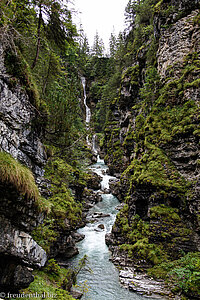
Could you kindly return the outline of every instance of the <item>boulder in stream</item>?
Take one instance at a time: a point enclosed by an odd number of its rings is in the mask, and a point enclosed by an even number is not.
[[[105,228],[104,224],[100,224],[99,223],[98,228],[104,230]]]

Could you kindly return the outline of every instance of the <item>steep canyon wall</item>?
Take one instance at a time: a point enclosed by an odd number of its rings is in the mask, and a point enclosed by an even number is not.
[[[124,70],[122,77],[119,98],[110,106],[109,123],[105,131],[105,147],[106,155],[105,159],[109,166],[112,174],[116,174],[120,178],[112,187],[113,191],[125,204],[117,218],[111,234],[107,238],[107,242],[113,254],[113,260],[118,264],[120,256],[126,261],[125,265],[133,265],[137,268],[147,269],[168,255],[173,259],[180,258],[181,252],[186,253],[200,250],[200,220],[199,216],[200,206],[199,151],[199,138],[200,60],[199,5],[198,1],[164,1],[159,2],[155,7],[153,24],[155,33],[139,48],[131,66]],[[170,6],[172,11],[166,15],[166,11]],[[155,250],[155,262],[151,256]],[[176,218],[172,216],[173,212],[177,214]],[[154,42],[155,47],[149,51]],[[153,55],[155,60],[151,62]],[[151,253],[150,248],[155,249]]]

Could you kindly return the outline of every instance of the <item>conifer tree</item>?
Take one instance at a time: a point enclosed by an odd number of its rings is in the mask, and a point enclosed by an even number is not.
[[[104,53],[105,49],[105,47],[103,41],[99,36],[98,32],[96,32],[94,39],[93,47],[92,48],[92,52],[93,56],[100,57],[102,57]]]
[[[116,52],[117,46],[117,40],[114,32],[112,33],[111,34],[109,41],[109,53],[111,57],[114,57]]]

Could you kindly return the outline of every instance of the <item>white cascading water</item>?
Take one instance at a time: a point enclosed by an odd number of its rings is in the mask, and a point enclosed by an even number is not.
[[[75,257],[71,259],[71,264],[77,266],[80,260],[85,254],[87,256],[92,273],[82,270],[79,274],[77,280],[78,286],[88,286],[88,292],[80,299],[95,300],[143,300],[147,298],[139,295],[129,291],[129,290],[122,287],[119,282],[118,271],[110,260],[110,253],[105,243],[105,237],[106,233],[110,232],[114,223],[117,212],[116,207],[119,203],[118,199],[110,193],[107,193],[109,189],[109,179],[114,179],[114,177],[107,175],[108,168],[105,164],[103,158],[102,160],[99,155],[97,157],[97,163],[93,165],[90,169],[102,177],[100,194],[102,192],[102,201],[96,204],[89,210],[88,217],[88,222],[85,227],[78,230],[78,232],[85,235],[85,237],[82,241],[78,243],[79,254]],[[89,123],[91,115],[90,110],[86,104],[85,83],[85,78],[82,78],[82,82],[84,90],[84,102],[86,109],[86,124],[88,130],[89,128]],[[96,144],[96,135],[93,135],[92,145],[91,146],[94,153],[98,154]],[[93,216],[100,213],[108,216],[95,219]],[[101,223],[101,228],[98,227]]]
[[[93,153],[97,155],[98,153],[98,151],[96,145],[96,134],[94,134],[92,138],[92,149]]]
[[[91,117],[91,111],[87,104],[86,86],[86,81],[85,77],[81,77],[82,87],[83,85],[84,97],[84,104],[86,112],[86,118],[85,120],[86,124],[86,128],[88,132],[89,129],[89,125]],[[91,146],[91,144],[89,140],[89,135],[87,135],[86,140],[87,144]]]

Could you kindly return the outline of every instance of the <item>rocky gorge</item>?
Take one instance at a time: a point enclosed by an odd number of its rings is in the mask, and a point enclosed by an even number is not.
[[[86,261],[77,259],[77,267],[69,269],[69,259],[95,246],[93,261],[95,270],[103,269],[110,257],[103,238],[112,254],[110,261],[118,268],[120,283],[129,290],[125,291],[118,284],[114,267],[109,261],[109,276],[113,275],[113,281],[103,275],[101,289],[98,277],[92,281],[92,297],[99,290],[99,300],[108,295],[114,300],[116,296],[110,287],[110,281],[123,298],[144,299],[140,294],[159,299],[200,299],[200,230],[199,125],[200,67],[199,0],[156,0],[128,1],[126,12],[131,20],[128,29],[115,40],[110,56],[92,55],[74,42],[77,36],[68,10],[67,24],[62,20],[63,11],[58,3],[14,0],[8,3],[3,0],[0,4],[0,214],[0,287],[2,292],[45,293],[53,292],[59,300],[80,298],[83,293],[69,293]],[[87,239],[81,243],[85,248],[80,251],[78,242],[84,240],[84,232],[89,233],[90,243],[94,240],[98,243],[87,244]],[[102,178],[111,178],[102,189]],[[49,16],[47,20],[43,17],[44,11]],[[87,167],[96,162],[94,169]],[[103,265],[95,264],[96,260]]]

